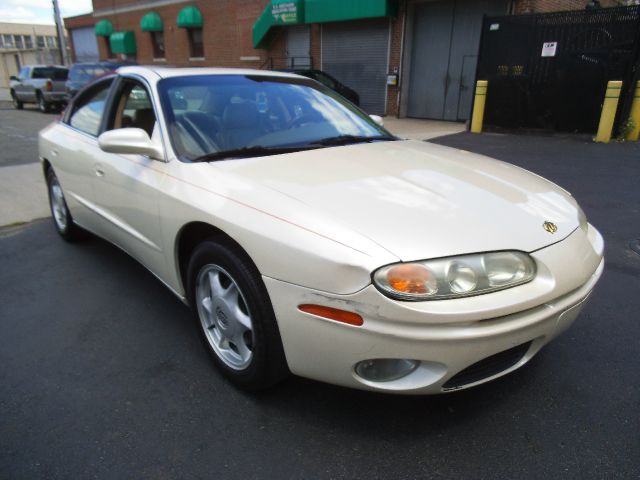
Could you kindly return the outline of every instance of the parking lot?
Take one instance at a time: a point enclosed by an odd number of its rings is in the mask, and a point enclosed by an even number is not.
[[[115,247],[95,238],[79,244],[68,244],[59,239],[48,219],[0,228],[0,479],[104,478],[510,478],[640,478],[640,256],[628,246],[640,236],[640,144],[595,145],[583,137],[543,137],[461,133],[432,141],[489,155],[534,171],[570,190],[605,237],[607,265],[601,281],[577,323],[519,371],[477,388],[435,397],[402,397],[347,390],[294,377],[262,395],[245,394],[228,384],[213,367],[187,308],[145,269]],[[0,114],[0,179],[5,168],[22,167],[37,172],[36,131],[54,118],[31,109],[17,113],[5,107]],[[6,195],[0,208],[13,208]]]

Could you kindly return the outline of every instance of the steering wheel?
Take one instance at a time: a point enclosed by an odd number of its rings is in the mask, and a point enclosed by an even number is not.
[[[316,116],[312,114],[308,113],[306,113],[297,117],[290,122],[289,125],[290,128],[295,128],[299,127],[305,123],[312,123],[316,120]]]

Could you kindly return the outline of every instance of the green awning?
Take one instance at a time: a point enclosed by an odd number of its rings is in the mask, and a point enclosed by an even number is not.
[[[149,12],[142,17],[140,23],[141,30],[144,32],[163,32],[163,23],[162,19],[158,13],[153,11]]]
[[[253,42],[254,48],[266,48],[272,36],[275,27],[290,25],[341,21],[381,17],[396,16],[398,7],[397,0],[271,0],[263,12],[253,25]]]
[[[193,6],[187,6],[180,11],[177,18],[177,26],[181,28],[202,28],[203,24],[203,19],[202,15],[200,11],[197,7]]]
[[[289,25],[301,24],[305,23],[304,14],[304,0],[272,0],[254,24],[253,29],[253,42],[254,48],[266,48],[274,31],[273,27]]]
[[[392,16],[396,15],[398,6],[396,0],[306,0],[305,17],[305,23],[318,23],[351,20],[369,18]]]
[[[114,31],[112,23],[108,20],[102,20],[97,22],[95,26],[95,32],[96,36],[100,36],[109,37]]]
[[[132,31],[125,31],[123,32],[114,32],[110,37],[110,45],[112,53],[123,54],[136,54],[136,44],[135,33]]]

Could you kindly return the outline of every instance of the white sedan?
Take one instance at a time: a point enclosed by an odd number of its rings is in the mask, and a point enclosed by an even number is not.
[[[569,193],[547,180],[512,165],[471,153],[422,142],[401,140],[386,132],[379,117],[371,117],[315,81],[291,74],[249,70],[124,67],[114,76],[102,78],[77,95],[60,120],[40,132],[39,152],[47,182],[54,225],[65,240],[76,240],[88,231],[106,239],[137,259],[193,310],[205,344],[222,373],[241,388],[254,390],[271,386],[291,373],[343,386],[387,392],[421,394],[446,392],[478,385],[519,368],[574,321],[603,271],[603,240]]]

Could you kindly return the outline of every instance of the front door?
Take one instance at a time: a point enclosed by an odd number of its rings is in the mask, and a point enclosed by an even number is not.
[[[299,25],[289,27],[287,31],[287,56],[288,68],[297,69],[308,69],[312,67],[310,53],[310,29],[309,25]]]
[[[164,174],[165,163],[142,155],[128,155],[102,152],[94,161],[94,169],[96,173],[95,192],[96,203],[102,215],[101,233],[133,256],[158,276],[164,277],[166,269],[161,238],[158,204],[158,194]],[[160,142],[156,116],[148,90],[139,82],[123,78],[116,87],[112,104],[108,113],[109,121],[106,126],[106,130],[122,128],[140,128],[146,131],[152,139]]]

